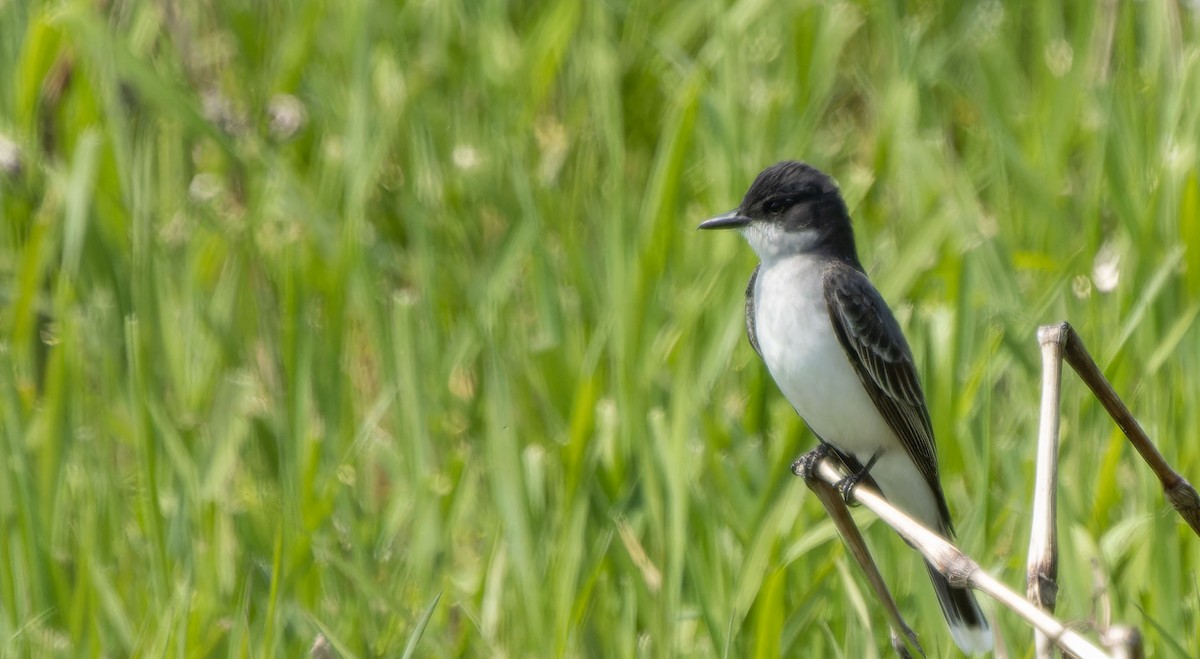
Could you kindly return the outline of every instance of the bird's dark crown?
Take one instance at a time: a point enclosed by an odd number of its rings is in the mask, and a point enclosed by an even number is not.
[[[795,161],[784,161],[771,166],[760,173],[748,190],[737,212],[748,219],[751,225],[760,223],[778,226],[785,234],[815,233],[817,237],[812,246],[832,256],[844,259],[859,267],[849,214],[836,182],[832,178],[806,163]]]
[[[739,208],[742,213],[756,219],[770,219],[770,216],[802,202],[815,202],[819,205],[840,207],[840,215],[845,215],[845,208],[837,185],[832,178],[808,164],[797,161],[783,161],[768,167],[759,174],[748,190]]]

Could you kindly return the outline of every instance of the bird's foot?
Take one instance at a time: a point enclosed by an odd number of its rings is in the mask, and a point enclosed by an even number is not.
[[[836,484],[836,488],[843,499],[848,506],[857,506],[859,502],[854,498],[853,489],[863,480],[869,478],[871,469],[875,464],[883,452],[878,450],[871,458],[866,465],[859,470],[845,477]]]
[[[792,463],[791,468],[794,475],[800,477],[806,481],[810,481],[816,477],[815,470],[819,463],[832,452],[830,446],[824,443],[818,443],[818,445],[811,450],[805,453]]]

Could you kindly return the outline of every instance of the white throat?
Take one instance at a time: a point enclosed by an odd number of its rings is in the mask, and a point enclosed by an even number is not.
[[[810,229],[790,232],[784,231],[778,223],[762,222],[753,222],[740,230],[740,232],[757,254],[765,266],[784,258],[809,252],[817,246],[820,236],[818,230]]]

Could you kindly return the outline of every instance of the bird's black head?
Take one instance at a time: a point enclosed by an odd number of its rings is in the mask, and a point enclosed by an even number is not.
[[[820,250],[837,257],[846,259],[858,264],[849,215],[837,185],[831,177],[804,163],[796,161],[785,161],[773,165],[760,173],[747,192],[738,209],[700,224],[701,229],[738,228],[762,258],[766,259],[790,254]]]

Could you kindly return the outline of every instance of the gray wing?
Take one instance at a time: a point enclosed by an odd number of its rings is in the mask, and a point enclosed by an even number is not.
[[[839,262],[825,269],[823,282],[826,303],[835,332],[870,397],[935,494],[945,525],[950,529],[950,515],[940,486],[935,444],[927,407],[909,347],[898,324],[886,303],[863,272],[847,264]]]
[[[745,294],[746,301],[745,318],[748,339],[753,349],[761,356],[761,351],[757,340],[755,319],[754,290],[757,277],[762,264],[759,264],[752,273]]]

